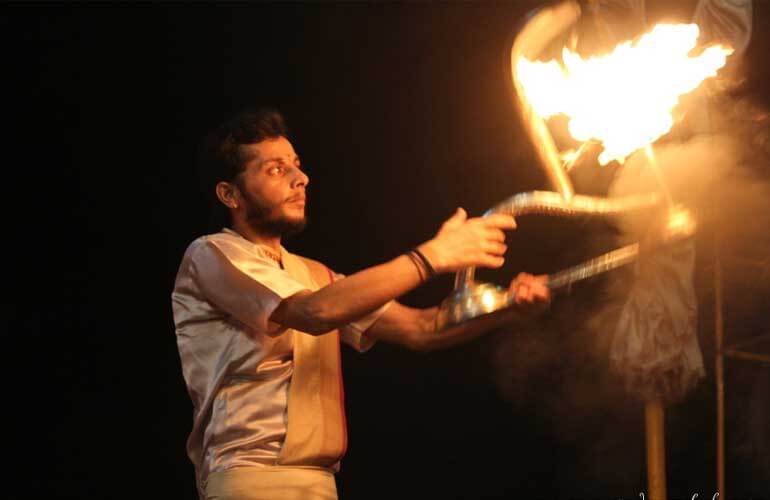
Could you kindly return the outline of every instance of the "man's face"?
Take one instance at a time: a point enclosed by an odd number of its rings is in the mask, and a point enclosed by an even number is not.
[[[306,187],[309,182],[308,176],[302,171],[299,159],[290,142],[284,136],[265,140],[257,144],[241,146],[243,152],[248,159],[243,170],[236,179],[236,184],[240,189],[245,206],[245,218],[247,223],[257,231],[276,236],[286,236],[301,231],[306,223],[305,207],[306,201]]]

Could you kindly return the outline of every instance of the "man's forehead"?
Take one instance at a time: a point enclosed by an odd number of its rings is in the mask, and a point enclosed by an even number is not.
[[[292,160],[297,156],[291,143],[284,137],[265,139],[258,143],[241,145],[242,152],[248,161],[255,159],[261,161],[265,161],[273,159],[287,159]]]

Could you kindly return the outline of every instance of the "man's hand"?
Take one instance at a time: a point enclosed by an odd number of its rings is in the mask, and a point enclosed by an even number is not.
[[[512,216],[500,214],[468,219],[465,210],[458,208],[454,215],[445,221],[434,238],[418,247],[425,255],[438,273],[454,272],[463,268],[476,266],[492,268],[500,268],[503,264],[506,250],[504,230],[511,230],[516,228],[516,223]]]
[[[511,283],[510,292],[516,294],[514,305],[490,314],[486,314],[439,332],[435,331],[437,308],[425,309],[414,309],[395,303],[367,330],[366,335],[371,338],[403,345],[411,349],[421,351],[430,351],[458,345],[469,341],[485,333],[504,326],[516,328],[516,324],[529,319],[546,309],[550,301],[550,292],[546,285],[547,275],[535,276],[521,272]]]
[[[536,276],[526,273],[519,273],[511,282],[508,291],[514,295],[514,303],[518,305],[531,306],[538,306],[547,305],[550,301],[551,296],[549,288],[546,285],[547,279],[547,275],[540,275]],[[543,307],[534,307],[532,312],[539,312]]]

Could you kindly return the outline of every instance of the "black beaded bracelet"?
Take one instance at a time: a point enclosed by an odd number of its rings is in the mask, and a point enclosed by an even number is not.
[[[412,251],[421,261],[424,266],[426,271],[429,278],[435,275],[436,271],[422,252],[415,247]]]

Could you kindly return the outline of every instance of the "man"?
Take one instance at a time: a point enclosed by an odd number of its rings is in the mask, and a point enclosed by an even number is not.
[[[434,238],[390,261],[343,278],[318,262],[291,254],[281,244],[282,238],[302,229],[305,224],[306,189],[309,179],[288,139],[282,116],[272,110],[242,113],[211,136],[205,155],[217,201],[229,212],[230,228],[195,240],[187,250],[180,267],[172,297],[177,339],[185,378],[194,407],[194,425],[186,448],[195,466],[200,497],[211,499],[333,499],[337,497],[333,475],[347,446],[340,367],[339,339],[363,352],[379,339],[422,351],[457,344],[505,322],[510,313],[489,316],[445,332],[435,332],[436,308],[418,311],[393,301],[437,273],[449,273],[468,266],[501,267],[505,250],[503,231],[516,228],[512,217],[499,215],[469,220],[461,208],[444,223]],[[513,284],[520,309],[549,298],[543,279],[521,274]]]

